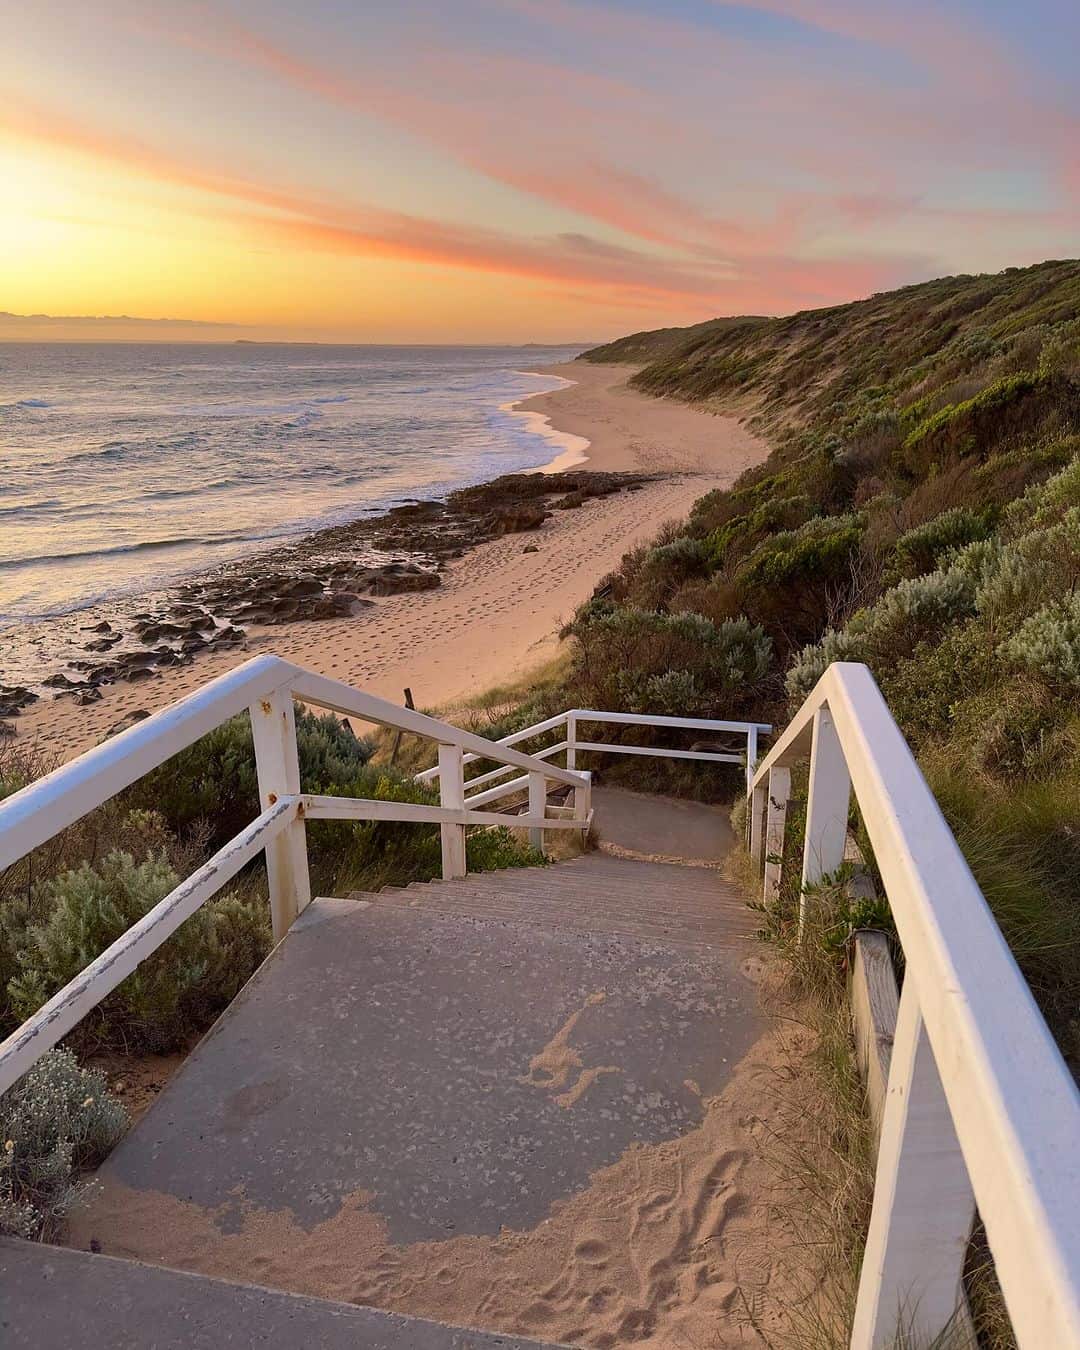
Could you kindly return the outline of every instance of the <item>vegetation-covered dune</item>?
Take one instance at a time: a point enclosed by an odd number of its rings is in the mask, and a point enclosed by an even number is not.
[[[844,306],[775,319],[637,335],[586,354],[588,361],[626,360],[635,350],[653,358],[632,380],[652,394],[743,409],[774,445],[769,460],[728,490],[701,498],[689,519],[666,527],[652,546],[634,551],[572,621],[573,667],[555,701],[703,716],[754,714],[782,723],[832,659],[867,661],[920,760],[1068,1055],[1078,1062],[1080,1027],[1075,1019],[1080,971],[1080,262],[1063,260],[989,276],[946,278]]]

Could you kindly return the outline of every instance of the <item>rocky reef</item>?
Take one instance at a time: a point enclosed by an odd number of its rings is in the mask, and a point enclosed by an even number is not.
[[[477,545],[503,535],[539,531],[556,510],[577,509],[588,500],[642,487],[649,475],[570,471],[552,474],[513,474],[451,493],[441,501],[410,500],[383,513],[320,530],[283,547],[264,550],[187,579],[160,594],[112,607],[108,614],[87,610],[67,627],[63,651],[52,654],[50,673],[18,683],[0,683],[0,719],[14,718],[42,694],[70,697],[82,705],[98,700],[102,684],[150,680],[158,671],[192,662],[203,652],[242,646],[250,628],[349,617],[378,602],[377,598],[437,588],[446,564]],[[0,734],[13,728],[0,722]]]

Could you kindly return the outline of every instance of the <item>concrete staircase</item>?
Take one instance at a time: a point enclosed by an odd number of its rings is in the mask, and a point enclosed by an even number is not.
[[[598,852],[549,866],[470,875],[458,881],[415,883],[403,889],[387,888],[377,893],[355,892],[348,898],[387,908],[538,926],[567,933],[615,935],[662,943],[728,949],[742,945],[755,929],[754,917],[739,889],[711,867],[652,863]]]
[[[662,1145],[692,1131],[763,1028],[752,984],[742,970],[754,919],[738,890],[705,860],[676,865],[597,852],[559,863],[313,901],[155,1103],[101,1167],[94,1196],[71,1220],[67,1249],[42,1262],[40,1247],[0,1243],[1,1340],[47,1350],[91,1340],[132,1350],[256,1344],[388,1350],[509,1350],[580,1339],[567,1328],[589,1326],[587,1304],[568,1321],[546,1282],[517,1277],[468,1289],[469,1244],[542,1241],[559,1206],[588,1191],[593,1176],[643,1145]],[[586,1298],[591,1288],[587,1253],[578,1278]],[[628,1325],[649,1311],[627,1306]]]

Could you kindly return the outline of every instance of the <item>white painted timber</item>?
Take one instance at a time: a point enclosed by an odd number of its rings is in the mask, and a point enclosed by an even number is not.
[[[574,709],[573,714],[578,722],[588,721],[617,724],[723,732],[721,731],[745,733],[751,726],[768,735],[772,729],[770,724],[712,719],[698,719],[648,714],[634,714],[585,709]]]
[[[975,1214],[974,1197],[914,988],[907,982],[901,998],[879,1146],[873,1205],[851,1338],[851,1350],[885,1350],[898,1344],[929,1345],[964,1315],[963,1266]]]
[[[852,945],[854,950],[850,981],[850,1001],[858,1064],[866,1087],[868,1104],[876,1135],[880,1137],[898,1016],[899,994],[886,935],[879,931],[863,930],[855,933]]]
[[[440,744],[438,748],[438,761],[441,805],[451,810],[464,810],[464,777],[461,746],[454,744]],[[444,881],[466,876],[466,834],[464,825],[445,823],[440,826],[442,873]]]
[[[82,1018],[119,984],[209,898],[228,882],[295,818],[298,804],[296,798],[281,798],[157,904],[0,1044],[0,1094],[18,1080],[38,1058],[68,1034]]]
[[[760,869],[762,865],[763,845],[763,820],[767,794],[764,786],[759,786],[751,791],[748,803],[749,819],[749,845],[750,853],[755,869]]]
[[[297,668],[297,673],[292,683],[294,696],[299,700],[377,725],[397,727],[440,743],[451,743],[482,758],[502,762],[527,771],[535,766],[535,757],[498,742],[489,741],[476,734],[392,703],[333,679]],[[580,776],[557,765],[546,765],[545,772],[549,778],[575,787],[580,781]]]
[[[622,754],[719,763],[744,764],[744,756],[740,754],[731,754],[670,749],[655,747],[646,747],[632,746],[610,743],[597,743],[578,740],[576,749],[598,753]]]
[[[837,870],[843,862],[846,840],[851,787],[845,756],[828,708],[820,707],[814,714],[807,797],[807,813],[803,863],[800,923],[805,922],[807,901],[806,889]]]
[[[297,797],[301,789],[295,723],[295,707],[289,688],[282,688],[254,702],[250,709],[260,802],[262,809],[269,809],[285,796]],[[273,936],[279,942],[311,899],[305,825],[301,813],[266,847],[266,861]]]
[[[467,800],[463,810],[443,806],[368,799],[303,794],[300,801],[306,820],[322,819],[410,823],[453,824],[471,826],[503,825],[518,828],[541,826],[546,829],[582,829],[585,817],[576,813],[564,816],[546,816],[483,811],[470,808]]]
[[[790,769],[778,764],[770,770],[765,781],[767,785],[767,818],[765,834],[765,853],[763,901],[767,908],[775,904],[779,895],[781,882],[787,807],[790,796],[791,780]]]
[[[0,871],[7,867],[236,714],[246,711],[255,698],[264,696],[289,682],[296,668],[275,656],[258,657],[214,680],[183,699],[90,750],[0,803]]]
[[[832,664],[756,770],[756,784],[777,764],[790,765],[806,756],[817,710],[828,706],[906,958],[906,984],[914,990],[1017,1339],[1023,1350],[1080,1346],[1080,1097],[1048,1029],[945,820],[868,669],[856,663]]]
[[[546,814],[547,784],[543,772],[533,771],[528,776],[528,812],[531,817],[543,820]],[[529,830],[529,841],[532,848],[542,853],[544,849],[544,830],[542,826],[535,826]]]

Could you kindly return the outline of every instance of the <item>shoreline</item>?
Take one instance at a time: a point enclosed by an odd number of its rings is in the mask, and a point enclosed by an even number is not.
[[[649,398],[624,388],[628,367],[577,364],[544,370],[565,379],[572,368],[575,383],[521,400],[529,412],[549,417],[553,430],[590,441],[588,460],[575,466],[576,474],[649,475],[649,479],[586,498],[573,509],[552,509],[538,525],[521,527],[461,548],[459,556],[448,556],[431,588],[377,595],[356,612],[266,625],[252,622],[236,641],[199,651],[191,663],[164,668],[134,683],[122,678],[101,686],[93,701],[80,706],[70,694],[42,698],[24,709],[12,723],[20,744],[35,744],[46,756],[66,760],[98,743],[112,727],[135,712],[152,713],[253,656],[270,651],[399,703],[407,685],[421,708],[453,706],[549,661],[559,649],[558,630],[628,549],[654,536],[664,520],[685,517],[694,501],[712,489],[729,485],[746,467],[764,458],[769,448],[743,428],[738,419]]]

